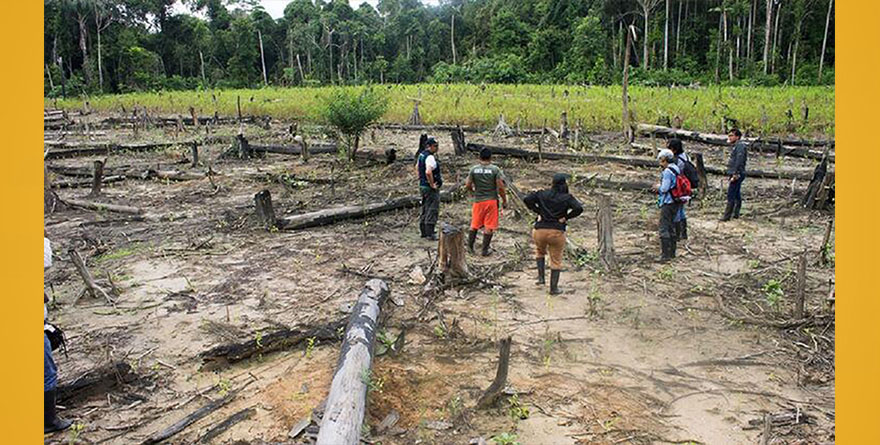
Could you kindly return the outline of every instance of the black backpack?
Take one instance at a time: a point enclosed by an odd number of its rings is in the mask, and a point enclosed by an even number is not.
[[[51,350],[54,351],[60,348],[61,346],[66,356],[67,354],[66,337],[64,333],[60,328],[53,324],[46,322],[44,325],[44,332],[48,338],[50,343]]]
[[[682,173],[689,181],[692,189],[696,189],[699,188],[699,184],[700,182],[698,173],[696,168],[693,163],[690,162],[690,160],[684,160],[683,164]]]

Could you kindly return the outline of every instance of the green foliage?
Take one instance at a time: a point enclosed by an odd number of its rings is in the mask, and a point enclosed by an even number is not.
[[[382,117],[388,108],[388,99],[376,89],[368,87],[359,89],[353,88],[340,88],[332,90],[326,97],[321,110],[321,116],[326,123],[332,126],[338,131],[345,141],[345,146],[349,159],[353,159],[358,148],[360,136],[370,124]]]
[[[768,304],[773,308],[777,308],[781,300],[784,296],[784,291],[779,280],[775,279],[769,279],[764,285],[762,289]]]
[[[515,394],[508,398],[508,414],[513,421],[527,419],[531,413],[527,407],[523,406],[519,399],[517,394]]]
[[[490,439],[497,445],[522,445],[517,440],[517,435],[512,433],[505,432],[498,435],[494,436]]]

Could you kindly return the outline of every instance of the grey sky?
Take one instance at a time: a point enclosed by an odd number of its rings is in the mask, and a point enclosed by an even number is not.
[[[270,16],[277,19],[283,16],[283,12],[286,6],[291,0],[260,0],[260,3]],[[352,8],[356,8],[365,1],[371,5],[376,6],[379,0],[348,0]],[[179,2],[174,5],[174,11],[179,12],[188,12],[187,8],[181,3]],[[422,0],[422,3],[427,4],[435,5],[439,3],[439,0]]]

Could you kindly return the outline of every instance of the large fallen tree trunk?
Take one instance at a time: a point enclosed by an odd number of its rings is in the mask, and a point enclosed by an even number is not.
[[[124,362],[116,362],[92,369],[81,374],[68,381],[61,382],[57,387],[57,398],[59,403],[66,404],[71,403],[107,393],[120,384],[130,382],[137,378],[129,364]]]
[[[775,153],[779,156],[787,156],[807,158],[821,160],[824,155],[823,151],[812,150],[805,148],[796,148],[791,146],[805,147],[834,146],[833,141],[807,141],[803,140],[743,138],[749,145],[749,149],[770,153]],[[648,134],[668,138],[672,137],[684,140],[689,140],[711,145],[720,145],[725,146],[729,145],[726,135],[703,133],[655,125],[643,124],[638,124],[638,131],[643,134]],[[829,157],[830,162],[834,162],[834,156],[832,153]]]
[[[259,145],[249,144],[250,151],[261,152],[283,154],[298,155],[302,155],[302,147],[297,145],[290,146],[274,145]],[[338,152],[338,146],[334,143],[325,144],[315,143],[309,143],[308,154],[333,154]]]
[[[494,155],[501,155],[536,161],[541,157],[546,160],[574,160],[584,162],[605,162],[647,168],[658,168],[657,161],[651,158],[628,156],[601,155],[581,153],[534,151],[511,147],[467,143],[467,150],[473,152],[478,152],[483,148],[490,148]],[[777,179],[798,179],[809,180],[812,176],[812,172],[791,170],[785,171],[772,171],[750,170],[746,172],[746,177]],[[726,169],[717,167],[705,166],[706,173],[726,176]]]
[[[227,394],[221,398],[211,402],[188,415],[182,419],[161,431],[155,433],[142,442],[141,445],[151,445],[160,443],[179,433],[192,424],[227,404],[235,398],[238,392],[233,392]]]
[[[149,151],[167,148],[177,146],[188,146],[195,142],[202,144],[210,144],[224,142],[228,142],[229,137],[222,137],[217,136],[196,140],[189,140],[169,142],[126,144],[107,143],[97,144],[70,144],[62,142],[44,142],[45,146],[51,148],[44,159],[56,159],[74,157],[107,155],[117,152],[132,152]]]
[[[286,328],[267,334],[259,333],[252,338],[244,342],[220,345],[198,354],[202,361],[202,367],[207,370],[214,369],[250,358],[256,355],[274,352],[291,348],[310,338],[314,338],[317,341],[334,341],[339,339],[339,329],[345,326],[345,319],[318,326],[294,328],[290,329]]]
[[[281,218],[276,221],[279,229],[294,230],[330,224],[343,220],[357,218],[362,218],[389,211],[407,208],[416,207],[420,204],[421,195],[411,195],[403,197],[361,205],[354,205],[325,209],[313,212]],[[441,201],[448,202],[454,199],[458,190],[460,189],[460,185],[456,185],[451,188],[440,193]]]
[[[383,304],[390,292],[388,285],[383,280],[371,279],[365,285],[351,314],[346,329],[336,370],[331,385],[325,408],[316,445],[357,445],[360,440],[365,411],[367,391],[371,383],[371,366],[373,358],[374,344],[379,325],[379,316]]]
[[[120,205],[83,201],[70,199],[65,199],[61,201],[66,205],[90,210],[114,212],[132,214],[142,214],[143,210],[139,208],[135,207]]]

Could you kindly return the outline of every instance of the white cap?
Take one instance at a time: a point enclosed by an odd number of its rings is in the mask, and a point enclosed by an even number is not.
[[[658,154],[657,158],[658,160],[665,159],[670,162],[674,159],[674,155],[672,151],[668,149],[661,149]]]

